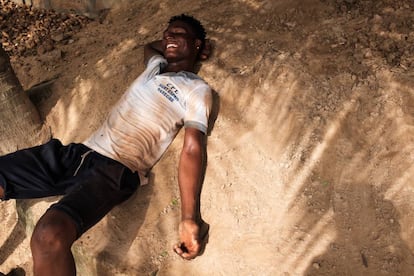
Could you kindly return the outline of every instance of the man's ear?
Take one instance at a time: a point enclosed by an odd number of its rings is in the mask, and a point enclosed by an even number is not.
[[[201,49],[200,48],[202,45],[202,41],[199,39],[195,39],[195,45],[197,49]]]

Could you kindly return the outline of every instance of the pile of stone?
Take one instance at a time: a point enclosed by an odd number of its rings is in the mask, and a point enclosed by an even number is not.
[[[65,44],[73,42],[72,36],[91,20],[86,17],[73,14],[59,13],[52,10],[48,10],[38,9],[23,5],[19,5],[9,0],[0,0],[0,28],[1,42],[4,49],[12,56],[24,56],[36,54],[41,54],[53,50],[56,44]]]

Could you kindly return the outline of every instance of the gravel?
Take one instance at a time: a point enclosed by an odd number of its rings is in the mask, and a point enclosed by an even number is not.
[[[86,17],[74,14],[59,13],[52,10],[37,9],[29,6],[19,5],[8,0],[0,0],[0,19],[1,41],[4,49],[8,52],[10,56],[25,56],[44,53],[53,50],[57,44],[67,44],[73,42],[73,35],[91,21]]]

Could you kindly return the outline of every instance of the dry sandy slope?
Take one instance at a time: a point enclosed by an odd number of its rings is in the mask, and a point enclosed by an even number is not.
[[[218,93],[218,117],[208,142],[208,164],[202,199],[202,213],[211,227],[209,242],[203,256],[189,262],[181,261],[170,249],[175,240],[179,214],[176,166],[182,137],[178,137],[154,171],[154,183],[139,190],[136,196],[110,213],[105,220],[83,236],[76,246],[76,251],[98,255],[96,261],[85,257],[76,261],[83,275],[216,275],[414,275],[414,224],[411,218],[414,214],[414,61],[414,4],[409,1],[384,0],[374,1],[331,0],[281,1],[236,0],[226,1],[163,1],[158,0],[143,4],[137,3],[110,11],[100,22],[92,22],[75,36],[74,44],[59,46],[64,57],[49,55],[13,59],[14,65],[25,88],[57,76],[52,92],[37,97],[39,109],[55,136],[66,142],[83,140],[100,124],[106,113],[132,80],[142,71],[142,47],[146,42],[159,38],[168,17],[183,12],[193,14],[204,23],[216,45],[214,57],[202,66],[200,74]],[[29,276],[30,259],[26,250],[28,239],[21,240],[11,233],[16,220],[12,201],[1,217],[8,223],[0,242],[8,240],[2,247],[0,271],[17,265],[25,267]],[[45,209],[48,203],[40,202],[31,208]]]

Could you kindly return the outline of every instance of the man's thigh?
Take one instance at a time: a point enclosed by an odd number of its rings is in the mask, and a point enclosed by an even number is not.
[[[126,167],[115,161],[102,156],[93,151],[85,160],[77,175],[64,181],[76,182],[76,185],[63,185],[72,187],[62,199],[51,207],[51,209],[58,209],[67,213],[75,222],[77,226],[78,237],[104,217],[112,208],[129,198],[135,191],[139,185],[139,178],[137,173],[134,173]]]
[[[60,179],[67,177],[80,158],[81,154],[88,149],[86,146],[78,144],[72,144],[68,146],[63,146],[59,140],[53,139],[45,144],[27,149],[17,151],[0,157],[0,185],[4,191],[4,199],[16,198],[20,199],[27,198],[37,198],[64,194],[67,187],[57,185]]]

